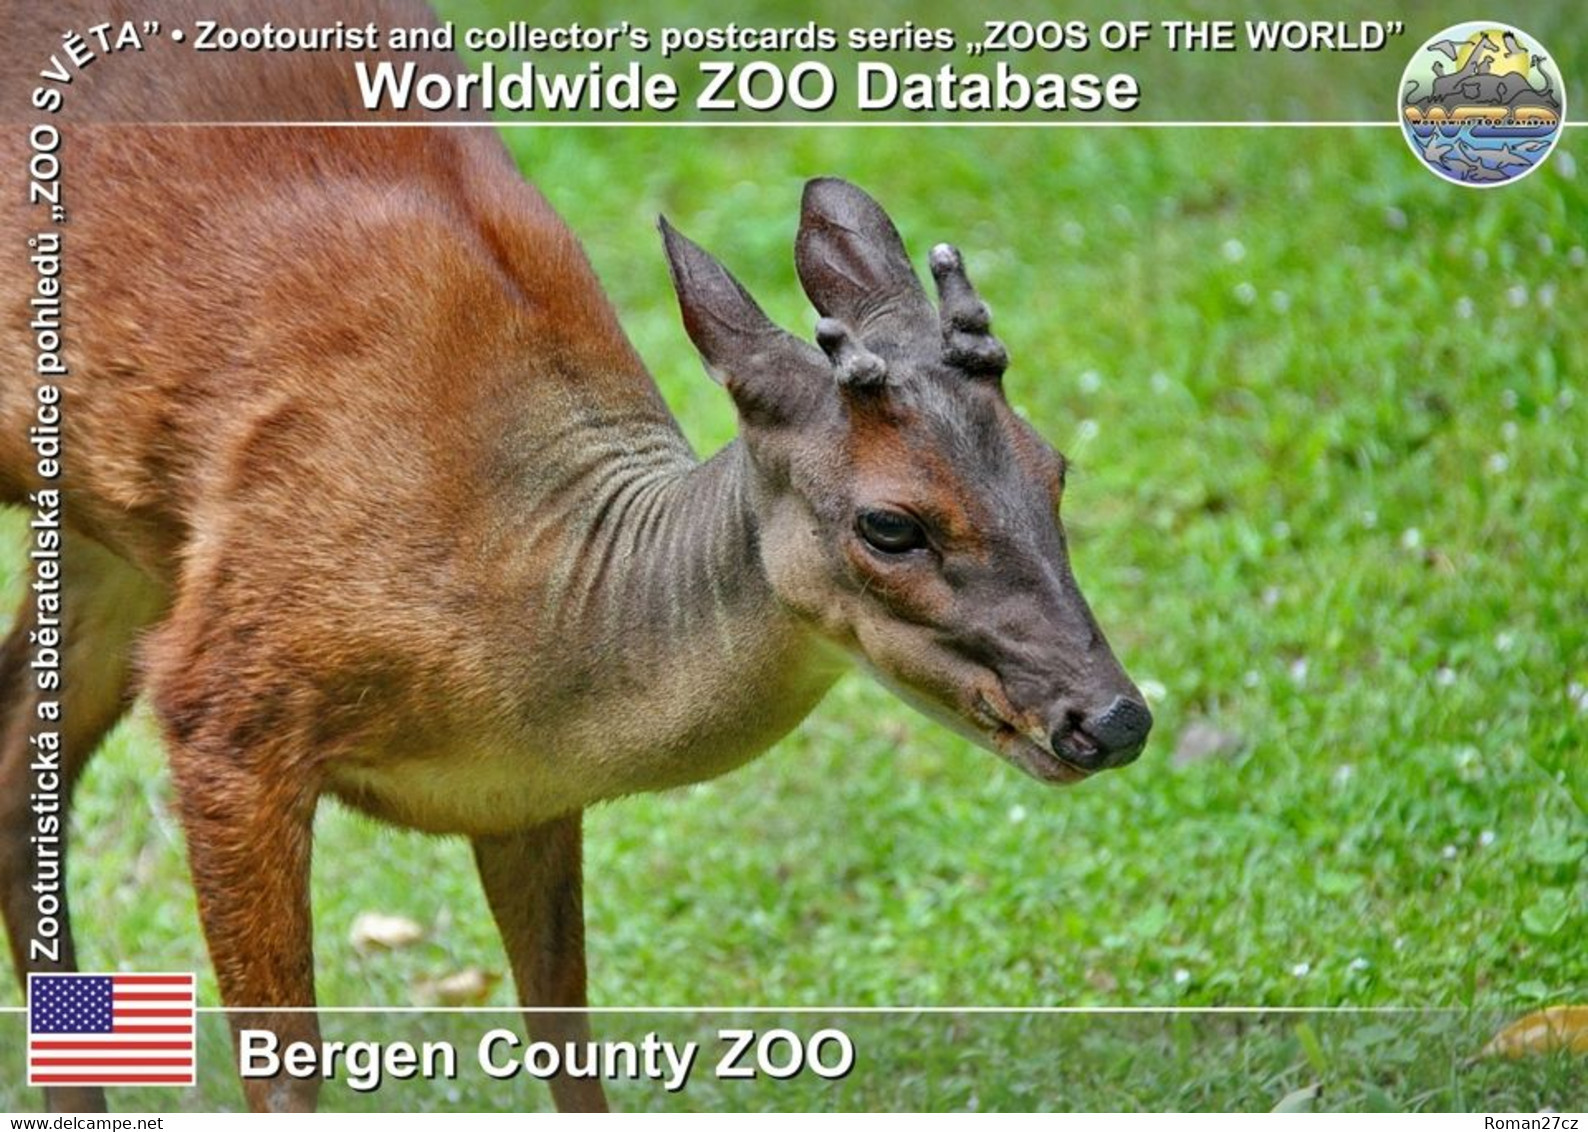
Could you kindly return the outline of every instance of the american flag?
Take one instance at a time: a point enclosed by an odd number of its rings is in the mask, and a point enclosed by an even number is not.
[[[195,1007],[194,974],[30,974],[28,982],[29,1016],[27,1081],[30,1086],[147,1084],[192,1086],[195,1082]]]

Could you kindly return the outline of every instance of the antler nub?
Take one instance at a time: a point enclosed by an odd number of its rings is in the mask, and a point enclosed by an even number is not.
[[[986,305],[977,295],[965,272],[962,256],[956,248],[948,244],[938,244],[930,251],[929,264],[938,289],[945,362],[975,375],[999,376],[1006,369],[1008,360],[1005,348],[990,332],[990,313]]]
[[[887,377],[887,367],[883,359],[868,350],[858,342],[844,323],[834,318],[824,317],[816,324],[816,341],[832,363],[838,383],[846,388],[861,389],[876,388],[885,384]]]

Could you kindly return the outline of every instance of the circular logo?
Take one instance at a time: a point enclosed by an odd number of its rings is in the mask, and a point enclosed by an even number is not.
[[[1553,61],[1535,39],[1515,27],[1492,21],[1473,21],[1452,26],[1432,37],[1414,55],[1403,73],[1400,100],[1400,122],[1409,145],[1424,165],[1443,178],[1468,186],[1491,187],[1515,182],[1540,166],[1558,142],[1565,118],[1565,94]]]

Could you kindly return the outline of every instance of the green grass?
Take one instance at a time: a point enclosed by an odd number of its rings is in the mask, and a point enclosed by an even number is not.
[[[1588,754],[1588,441],[1588,173],[1577,173],[1578,130],[1536,176],[1498,192],[1459,191],[1422,172],[1393,131],[1341,131],[514,131],[513,151],[578,233],[690,436],[710,451],[734,431],[727,397],[704,377],[679,326],[652,220],[659,211],[721,256],[784,325],[809,332],[789,250],[802,178],[835,172],[868,187],[892,212],[918,260],[940,238],[959,242],[1014,359],[1008,395],[1079,466],[1066,501],[1076,573],[1128,670],[1153,694],[1158,728],[1140,763],[1062,794],[1049,791],[914,714],[856,675],[841,684],[802,729],[753,766],[700,788],[600,807],[586,825],[592,1000],[610,1006],[1092,1005],[1441,1008],[1379,1017],[871,1016],[849,1018],[863,1060],[844,1086],[696,1084],[680,1099],[649,1087],[617,1090],[624,1106],[1268,1107],[1289,1089],[1321,1079],[1326,1107],[1501,1108],[1588,1107],[1581,1061],[1461,1064],[1500,1022],[1539,1003],[1588,999]],[[417,981],[466,966],[504,967],[463,843],[387,830],[328,804],[318,822],[315,891],[320,999],[330,1005],[408,1004]],[[207,968],[158,747],[142,716],[119,732],[81,791],[73,887],[85,968]],[[403,1084],[366,1098],[333,1087],[327,1105],[409,1107],[544,1104],[540,1085],[501,1091],[468,1073],[453,1085]],[[361,958],[346,937],[363,910],[408,914],[431,929],[425,943],[393,954]],[[218,1030],[210,1036],[206,1093],[135,1095],[136,1104],[237,1104]],[[1235,756],[1174,765],[1177,737],[1201,720],[1240,737]],[[709,1029],[720,1020],[607,1018],[602,1034],[637,1038],[646,1028]],[[488,1022],[435,1016],[420,1027],[470,1044]],[[344,1035],[385,1036],[404,1024],[341,1020]],[[21,1018],[3,1019],[0,1062],[13,1065]],[[33,1106],[37,1096],[0,1081],[0,1107]]]

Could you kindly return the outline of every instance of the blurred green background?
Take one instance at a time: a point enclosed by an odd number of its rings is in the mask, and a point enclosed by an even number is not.
[[[802,179],[832,173],[857,181],[889,208],[917,259],[942,238],[960,245],[1013,358],[1008,396],[1075,462],[1066,504],[1076,574],[1126,666],[1150,696],[1159,724],[1137,765],[1056,794],[915,715],[859,675],[843,681],[800,731],[755,765],[700,788],[602,806],[586,819],[591,999],[604,1006],[876,1005],[1402,1007],[1415,1012],[1365,1020],[1339,1041],[1293,1018],[1254,1027],[1102,1015],[1082,1022],[905,1016],[880,1027],[849,1084],[825,1089],[624,1090],[625,1106],[742,1105],[1269,1108],[1289,1088],[1322,1079],[1328,1106],[1442,1109],[1588,1107],[1580,1058],[1462,1065],[1500,1021],[1546,1003],[1588,999],[1588,584],[1588,339],[1588,174],[1577,129],[1535,176],[1496,192],[1459,189],[1424,171],[1392,128],[1326,130],[508,130],[507,144],[584,242],[638,347],[703,455],[734,434],[730,402],[703,374],[678,323],[653,222],[659,212],[722,258],[779,321],[805,334],[813,320],[793,275],[791,245]],[[334,1006],[421,1003],[424,983],[466,968],[505,969],[464,843],[389,830],[328,804],[320,815],[314,876],[320,1000]],[[157,740],[140,713],[91,767],[77,811],[73,891],[85,968],[207,969]],[[324,1102],[407,1108],[545,1103],[540,1087],[502,1094],[473,1076],[448,1087],[408,1083],[364,1099],[332,1086]],[[366,956],[349,943],[352,920],[366,910],[412,917],[427,933],[416,946]],[[127,1107],[237,1103],[217,1032],[200,1094],[134,1093]],[[0,1060],[19,1056],[21,1015],[0,1018]],[[0,1107],[32,1106],[37,1096],[0,1080]]]

